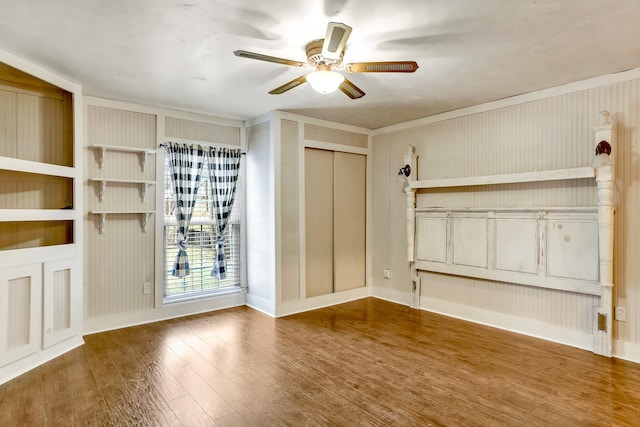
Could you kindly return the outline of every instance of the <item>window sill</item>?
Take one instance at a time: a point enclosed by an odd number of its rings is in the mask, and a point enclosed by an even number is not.
[[[224,296],[242,293],[246,288],[239,287],[227,287],[214,292],[210,292],[196,293],[187,295],[172,297],[168,299],[163,299],[163,307],[192,303],[201,302],[209,300],[214,300]]]

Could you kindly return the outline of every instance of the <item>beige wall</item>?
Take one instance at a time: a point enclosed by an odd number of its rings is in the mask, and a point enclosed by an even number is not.
[[[162,288],[164,268],[162,253],[162,195],[164,190],[163,163],[164,151],[158,148],[161,143],[170,140],[198,143],[217,143],[241,146],[241,123],[217,118],[86,97],[86,149],[84,154],[85,176],[85,239],[84,298],[85,331],[90,332],[114,328],[244,303],[244,297],[239,294],[219,301],[167,306],[162,305]],[[95,149],[89,148],[94,144],[156,150],[156,154],[148,155],[143,170],[139,153],[108,151],[104,154],[103,169],[99,168]],[[156,181],[156,185],[149,188],[143,202],[139,185],[124,183],[107,183],[102,203],[98,199],[97,183],[91,182],[92,178]],[[143,232],[141,214],[116,214],[107,216],[103,235],[99,231],[99,216],[88,212],[103,211],[157,211],[147,222],[147,231]],[[153,291],[149,294],[143,294],[143,284],[151,283]]]
[[[247,191],[246,195],[247,215],[247,270],[248,288],[247,299],[249,303],[270,314],[275,314],[275,257],[273,191],[273,173],[272,143],[270,137],[270,122],[266,121],[247,128]]]
[[[281,213],[282,217],[281,226],[281,250],[282,254],[281,267],[281,286],[277,302],[300,299],[300,258],[299,237],[300,215],[300,190],[299,186],[301,181],[298,149],[299,145],[299,125],[297,121],[282,119],[281,124],[281,166],[283,174],[281,181],[282,207]]]
[[[612,115],[617,163],[617,187],[615,287],[614,304],[627,307],[627,322],[614,322],[614,354],[640,361],[640,270],[634,260],[637,255],[640,230],[640,213],[638,177],[638,129],[640,122],[639,80],[630,80],[563,93],[524,97],[521,103],[513,102],[500,108],[476,108],[477,113],[445,115],[441,121],[434,119],[386,132],[382,130],[374,137],[373,148],[374,226],[373,277],[374,293],[408,303],[409,272],[405,260],[405,198],[396,176],[408,144],[414,144],[419,157],[418,165],[419,179],[448,178],[576,167],[590,165],[594,146],[592,127],[596,125],[599,111],[607,108]],[[423,277],[422,306],[447,313],[536,335],[551,331],[546,338],[562,341],[565,333],[587,336],[591,333],[594,298],[528,287],[426,273]],[[483,207],[513,207],[596,206],[597,201],[594,180],[578,180],[572,183],[561,182],[461,188],[454,191],[439,190],[418,195],[418,206]],[[392,280],[383,279],[383,266],[392,268]]]

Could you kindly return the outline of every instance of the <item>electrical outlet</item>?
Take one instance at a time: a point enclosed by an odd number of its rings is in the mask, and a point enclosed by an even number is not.
[[[390,279],[391,277],[391,270],[389,268],[385,268],[383,273],[383,277],[386,279]]]
[[[145,282],[143,286],[143,294],[150,294],[151,292],[151,284],[149,282]]]
[[[615,307],[615,320],[623,322],[626,322],[626,310],[624,307],[618,306],[619,307]]]

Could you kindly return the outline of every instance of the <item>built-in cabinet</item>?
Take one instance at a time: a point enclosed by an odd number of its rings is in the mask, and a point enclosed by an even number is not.
[[[78,151],[82,116],[80,87],[0,50],[0,384],[82,343],[82,284],[81,280],[82,230],[82,179]]]

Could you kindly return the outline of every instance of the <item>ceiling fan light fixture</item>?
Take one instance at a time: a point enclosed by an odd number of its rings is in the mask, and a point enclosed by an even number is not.
[[[334,92],[344,80],[344,76],[336,72],[328,70],[320,70],[313,72],[305,77],[315,91],[322,94],[326,94]]]

